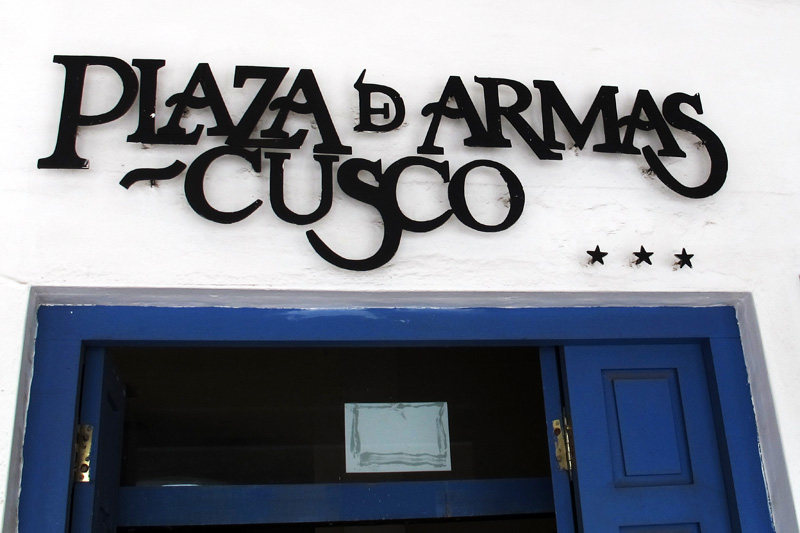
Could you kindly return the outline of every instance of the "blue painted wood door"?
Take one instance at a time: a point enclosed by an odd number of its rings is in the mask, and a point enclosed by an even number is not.
[[[558,361],[557,350],[555,346],[546,346],[539,349],[545,412],[544,429],[548,433],[550,442],[550,451],[549,455],[554,507],[558,533],[575,533],[572,493],[572,484],[568,471],[561,468],[556,457],[556,450],[558,439],[553,430],[552,421],[561,420],[563,415],[562,392]]]
[[[714,412],[702,345],[697,344],[566,346],[564,352],[568,400],[573,432],[577,508],[583,531],[594,533],[726,533],[732,530],[725,480],[720,458]]]
[[[125,399],[124,387],[104,350],[100,348],[88,348],[84,356],[83,385],[80,402],[79,423],[93,427],[88,482],[75,482],[73,489],[72,515],[70,533],[115,533],[117,525],[118,492],[122,451]]]

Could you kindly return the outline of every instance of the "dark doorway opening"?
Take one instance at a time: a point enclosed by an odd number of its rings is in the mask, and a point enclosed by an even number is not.
[[[355,347],[111,347],[105,352],[127,390],[120,485],[127,487],[321,484],[550,478],[550,459],[538,350],[534,347],[429,346]],[[344,404],[351,402],[378,403],[448,402],[451,471],[348,473],[345,468]],[[269,532],[384,533],[471,532],[480,527],[500,531],[554,531],[553,515],[521,517],[486,517],[368,523],[255,526],[207,526],[120,529],[124,532]]]

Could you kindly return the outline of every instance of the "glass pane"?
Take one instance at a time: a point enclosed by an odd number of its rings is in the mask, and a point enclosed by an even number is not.
[[[345,403],[344,410],[345,429],[346,473],[360,472],[365,473],[415,471],[451,471],[449,424],[447,402],[400,403]]]
[[[128,390],[122,475],[124,485],[316,483],[415,480],[482,479],[549,476],[548,447],[536,348],[520,347],[220,348],[125,348],[109,349]],[[344,404],[357,403],[447,402],[451,445],[451,470],[443,472],[347,473],[345,466]]]

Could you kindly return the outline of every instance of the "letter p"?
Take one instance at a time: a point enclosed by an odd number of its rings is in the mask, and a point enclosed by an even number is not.
[[[63,56],[55,55],[53,61],[62,64],[66,68],[64,91],[60,121],[55,149],[51,156],[38,160],[38,168],[88,169],[90,160],[81,158],[76,152],[76,138],[78,127],[102,124],[118,119],[126,113],[135,100],[138,90],[138,78],[130,66],[124,61],[118,58],[101,56]],[[82,115],[80,110],[86,73],[88,65],[105,66],[115,71],[122,81],[123,89],[119,100],[111,110],[97,115]]]

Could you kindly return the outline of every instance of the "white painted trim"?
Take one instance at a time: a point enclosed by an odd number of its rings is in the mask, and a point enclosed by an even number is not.
[[[181,307],[215,306],[222,307],[278,308],[405,307],[530,307],[534,308],[553,307],[639,307],[672,306],[701,307],[729,305],[738,309],[748,300],[752,306],[752,299],[748,293],[736,292],[474,292],[388,291],[384,292],[261,290],[223,289],[62,287],[33,287],[32,293],[37,305],[115,305]]]

